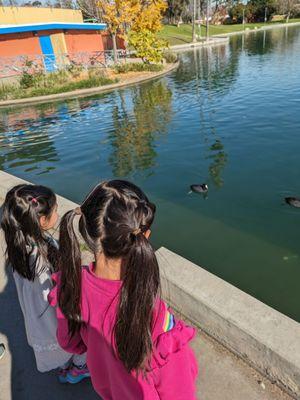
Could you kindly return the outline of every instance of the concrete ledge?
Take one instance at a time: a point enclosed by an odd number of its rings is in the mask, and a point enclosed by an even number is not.
[[[215,46],[225,44],[229,42],[229,38],[225,36],[223,37],[219,37],[215,36],[217,37],[210,37],[207,41],[205,40],[197,42],[192,42],[184,44],[170,46],[173,51],[189,50],[194,48],[210,46]]]
[[[208,334],[280,386],[296,399],[300,399],[300,324],[285,316],[193,263],[162,247],[156,252],[160,266],[163,290],[163,297],[180,313],[186,317]],[[0,207],[8,190],[16,184],[24,183],[25,181],[0,170]],[[76,207],[75,203],[57,195],[60,215]]]
[[[96,87],[84,89],[80,89],[68,92],[42,96],[38,96],[29,98],[10,100],[0,101],[0,108],[3,108],[21,105],[19,106],[44,103],[72,98],[85,97],[92,96],[98,94],[105,93],[113,90],[130,86],[141,83],[161,77],[176,69],[179,64],[178,62],[173,64],[167,64],[163,70],[159,72],[150,73],[144,76],[137,78],[129,78],[125,81],[107,85]]]
[[[247,29],[234,32],[232,32],[221,34],[216,35],[219,37],[236,36],[234,35],[245,34],[255,32],[263,31],[267,30],[271,30],[279,28],[287,28],[293,26],[299,26],[300,24],[300,22],[292,22],[290,23],[274,23],[273,25],[269,25],[261,26],[257,27],[257,29]]]
[[[295,398],[300,398],[300,324],[259,301],[193,263],[162,247],[157,252],[163,283],[163,295],[175,309],[187,317],[204,331],[241,357],[265,375],[287,390]]]

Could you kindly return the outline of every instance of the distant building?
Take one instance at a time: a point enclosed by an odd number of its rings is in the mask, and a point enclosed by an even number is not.
[[[11,64],[11,72],[7,75],[13,75],[14,70],[17,74],[18,67],[25,59],[34,61],[38,64],[43,65],[46,71],[53,71],[62,63],[68,63],[74,60],[80,60],[84,62],[91,59],[96,59],[104,50],[108,50],[112,48],[111,40],[106,30],[106,24],[102,23],[84,23],[81,11],[77,10],[46,8],[24,7],[0,7],[0,74],[3,76],[5,70],[10,66],[5,64]],[[123,43],[119,40],[119,47],[124,48]]]

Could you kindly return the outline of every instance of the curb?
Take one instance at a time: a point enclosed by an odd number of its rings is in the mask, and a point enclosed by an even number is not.
[[[225,44],[229,42],[229,38],[225,37],[211,37],[210,40],[206,41],[198,42],[193,42],[185,44],[170,46],[171,50],[177,51],[181,50],[197,48],[199,47],[214,46]]]

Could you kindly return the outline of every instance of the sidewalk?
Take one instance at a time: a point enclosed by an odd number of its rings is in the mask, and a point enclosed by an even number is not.
[[[17,296],[13,280],[10,274],[6,274],[4,270],[4,246],[3,237],[1,231],[0,238],[0,341],[5,343],[7,351],[4,357],[0,362],[0,400],[69,400],[73,399],[84,400],[94,400],[99,399],[88,380],[77,385],[62,385],[58,383],[54,372],[46,374],[37,373],[32,350],[27,344],[21,311],[18,303]],[[292,398],[284,393],[275,385],[265,379],[258,373],[215,341],[211,339],[200,331],[193,345],[199,363],[198,398],[202,400],[288,400]],[[64,200],[63,211],[61,207],[60,214],[68,208],[74,207],[73,203]],[[4,192],[0,186],[0,207],[3,202]],[[17,183],[13,182],[11,186]]]

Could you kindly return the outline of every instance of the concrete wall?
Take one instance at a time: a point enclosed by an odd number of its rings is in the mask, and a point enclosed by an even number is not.
[[[67,52],[67,48],[65,40],[65,34],[62,32],[56,32],[51,35],[51,40],[53,48],[54,53],[57,54],[66,54]]]
[[[161,248],[156,252],[160,268],[163,290],[163,296],[176,310],[218,341],[286,390],[296,399],[300,399],[300,324],[280,313],[198,266],[165,248]],[[0,202],[5,197],[6,193],[11,187],[24,181],[0,170]],[[59,211],[60,215],[70,209],[75,208],[75,204],[64,198],[58,196]]]
[[[80,10],[60,9],[56,8],[24,7],[0,7],[0,25],[7,25],[11,24],[14,25],[27,24],[57,22],[68,22],[70,23],[75,22],[79,23],[83,22],[82,14]]]
[[[39,36],[48,35],[50,36],[54,52],[57,55],[69,53],[85,52],[104,51],[104,46],[101,33],[96,31],[76,30],[70,30],[66,32],[55,30],[49,30],[47,31],[39,31],[35,36],[33,32],[0,35],[0,57],[15,57],[20,55],[31,56],[41,55],[42,52],[39,41]]]
[[[85,52],[101,51],[104,50],[102,37],[99,32],[89,31],[83,31],[69,30],[65,35],[65,39],[68,53]]]
[[[32,32],[25,32],[27,33],[10,34],[4,35],[0,35],[0,57],[12,57],[22,55],[36,55],[41,54],[41,50],[38,37],[34,36]]]

